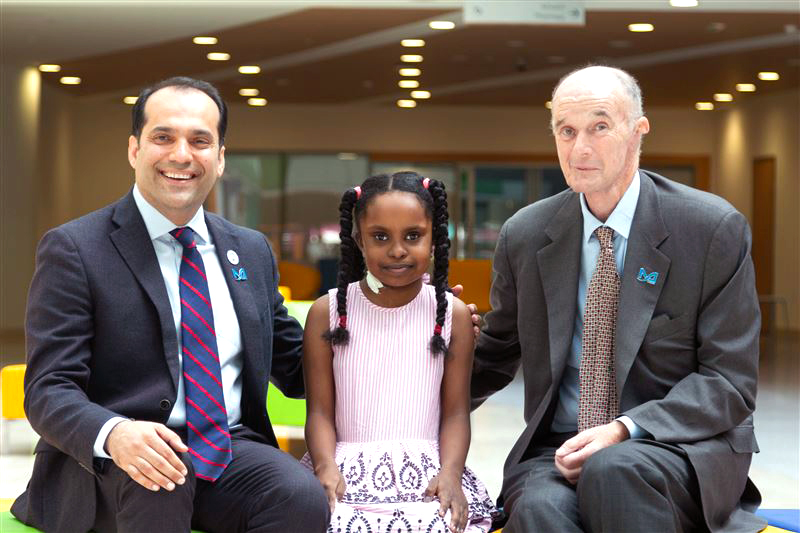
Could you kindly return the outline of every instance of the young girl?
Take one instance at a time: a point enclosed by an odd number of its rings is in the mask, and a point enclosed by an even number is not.
[[[464,466],[470,439],[469,390],[474,334],[468,307],[447,291],[449,237],[446,194],[443,184],[411,172],[374,176],[344,194],[340,207],[341,260],[337,288],[317,300],[309,311],[304,338],[304,367],[307,396],[306,438],[309,452],[303,463],[312,468],[328,494],[333,514],[328,532],[448,532],[486,532],[496,511],[482,483]],[[434,269],[432,286],[422,282],[433,256]]]

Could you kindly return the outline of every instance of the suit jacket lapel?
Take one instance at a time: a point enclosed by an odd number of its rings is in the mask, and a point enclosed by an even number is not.
[[[544,230],[552,242],[537,251],[537,260],[544,290],[547,310],[552,383],[559,384],[568,355],[574,327],[577,297],[577,287],[580,263],[582,227],[582,218],[578,194],[571,194]]]
[[[228,232],[217,217],[206,216],[206,222],[214,242],[215,247],[234,307],[241,331],[243,346],[243,355],[246,367],[255,370],[266,372],[264,366],[263,343],[264,337],[257,305],[253,295],[252,284],[257,281],[250,277],[255,273],[258,267],[248,250],[242,247],[238,238],[235,234]],[[233,271],[234,267],[228,259],[227,254],[229,250],[235,251],[240,259],[235,268],[237,272],[243,268],[249,279],[235,280]],[[262,375],[259,373],[249,372],[249,375]]]
[[[618,396],[622,394],[624,384],[630,369],[641,345],[669,271],[671,260],[657,248],[669,235],[661,215],[657,192],[652,181],[645,173],[640,171],[641,187],[627,246],[623,272],[621,278],[620,296],[615,337],[615,365]],[[637,280],[641,267],[649,274],[658,272],[655,284]]]
[[[112,218],[113,222],[119,227],[110,234],[111,240],[134,276],[143,288],[157,310],[161,329],[164,353],[174,386],[177,392],[180,367],[178,359],[178,341],[175,329],[175,324],[164,281],[155,252],[154,248],[141,215],[134,201],[132,191],[116,204]]]

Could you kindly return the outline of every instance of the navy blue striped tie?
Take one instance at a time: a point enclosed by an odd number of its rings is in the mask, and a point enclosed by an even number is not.
[[[188,445],[196,477],[209,481],[216,481],[231,460],[231,443],[221,380],[221,372],[210,295],[203,262],[194,240],[194,232],[187,227],[173,229],[170,233],[184,247],[179,275],[180,284],[183,373],[185,392]]]

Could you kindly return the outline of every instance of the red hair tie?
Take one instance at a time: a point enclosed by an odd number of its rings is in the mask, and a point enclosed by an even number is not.
[[[347,329],[347,317],[346,315],[342,315],[339,319],[339,326],[343,329]]]
[[[357,199],[360,199],[361,195],[361,187],[359,186],[355,186],[354,189],[356,193]]]
[[[429,187],[430,179],[426,177],[427,178],[423,178],[422,183],[423,187],[427,190]]]
[[[442,326],[437,323],[435,326],[434,331],[434,335],[441,335],[442,331]]]

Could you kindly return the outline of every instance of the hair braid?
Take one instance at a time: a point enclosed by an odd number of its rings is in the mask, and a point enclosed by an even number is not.
[[[447,309],[446,293],[449,289],[448,278],[449,254],[450,242],[448,234],[448,212],[447,195],[443,183],[437,180],[430,180],[428,189],[433,199],[433,230],[432,234],[434,247],[434,263],[433,284],[435,291],[437,305],[436,312],[436,325],[430,343],[430,349],[434,355],[447,353],[447,346],[442,335]]]
[[[359,279],[363,274],[363,259],[352,235],[353,227],[353,208],[358,199],[356,192],[352,187],[343,194],[339,209],[340,213],[340,252],[341,256],[337,284],[337,310],[339,317],[339,322],[333,330],[325,333],[324,337],[334,345],[347,345],[349,338],[349,333],[347,329],[347,291],[349,283]]]

